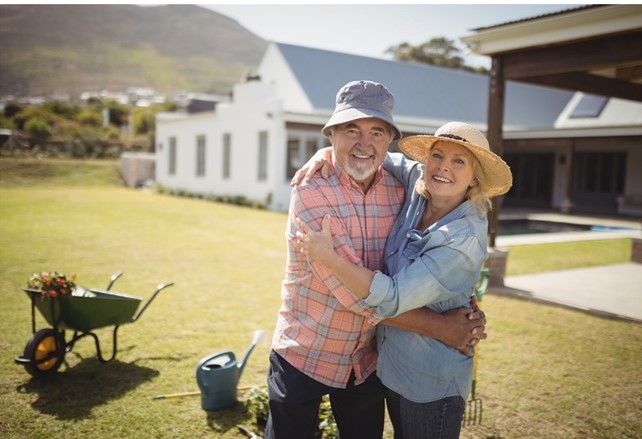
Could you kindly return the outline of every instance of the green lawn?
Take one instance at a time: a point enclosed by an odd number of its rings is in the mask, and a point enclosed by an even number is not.
[[[274,326],[285,259],[284,231],[286,214],[121,188],[117,178],[117,162],[37,161],[0,158],[0,332],[0,348],[3,354],[0,366],[0,436],[8,438],[92,437],[127,438],[242,438],[235,426],[244,425],[259,430],[242,404],[225,411],[207,413],[201,409],[199,396],[154,400],[155,395],[198,390],[194,372],[200,359],[220,350],[231,350],[241,357],[257,328],[265,330],[267,339],[254,350],[238,385],[264,384],[268,365],[269,342]],[[489,294],[482,303],[489,319],[487,330],[489,337],[480,347],[477,395],[484,403],[483,425],[463,429],[462,438],[506,439],[513,438],[642,438],[642,388],[638,381],[642,358],[642,338],[639,324],[590,316],[585,313]],[[32,271],[55,270],[77,275],[79,285],[104,288],[113,272],[124,271],[112,290],[148,298],[159,283],[173,281],[175,285],[161,292],[138,322],[119,328],[117,360],[108,364],[99,364],[93,342],[83,338],[65,358],[68,364],[53,378],[35,381],[15,362],[31,334],[30,301],[21,290]],[[552,266],[558,268],[624,262],[630,257],[630,239],[510,248],[508,275],[520,274],[530,267],[550,268],[540,263],[544,256],[564,250],[566,256]],[[104,351],[111,352],[111,329],[97,330]],[[47,326],[38,314],[38,328]]]

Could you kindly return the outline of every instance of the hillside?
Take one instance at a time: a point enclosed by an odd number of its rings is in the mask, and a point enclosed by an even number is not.
[[[209,93],[227,93],[243,74],[257,66],[267,46],[267,42],[244,28],[236,21],[208,9],[193,5],[168,5],[148,7],[114,4],[110,5],[0,5],[0,95],[33,95],[51,93],[76,93],[89,90],[103,90],[120,91],[130,87],[151,87],[162,93],[185,91]]]

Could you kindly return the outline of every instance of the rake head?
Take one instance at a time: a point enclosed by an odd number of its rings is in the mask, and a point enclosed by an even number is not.
[[[462,425],[466,426],[482,424],[483,403],[481,399],[475,398],[467,400],[464,416],[462,420]]]

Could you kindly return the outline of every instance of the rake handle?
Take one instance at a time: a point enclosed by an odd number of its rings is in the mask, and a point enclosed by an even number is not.
[[[190,391],[188,392],[182,392],[169,394],[159,395],[153,397],[154,400],[160,399],[164,399],[180,397],[193,396],[199,395],[202,393],[199,391]],[[236,388],[238,391],[242,391],[247,390],[253,387],[258,387],[256,386],[241,386]]]

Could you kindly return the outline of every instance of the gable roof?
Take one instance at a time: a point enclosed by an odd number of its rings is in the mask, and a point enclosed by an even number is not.
[[[405,118],[437,121],[460,120],[485,125],[487,120],[489,76],[485,74],[472,73],[459,70],[423,64],[387,60],[274,42],[315,111],[327,113],[333,111],[336,92],[343,85],[351,80],[367,79],[385,84],[395,97],[395,118],[400,121]],[[505,122],[508,128],[552,128],[557,117],[572,97],[572,92],[514,82],[509,82],[506,87]]]

